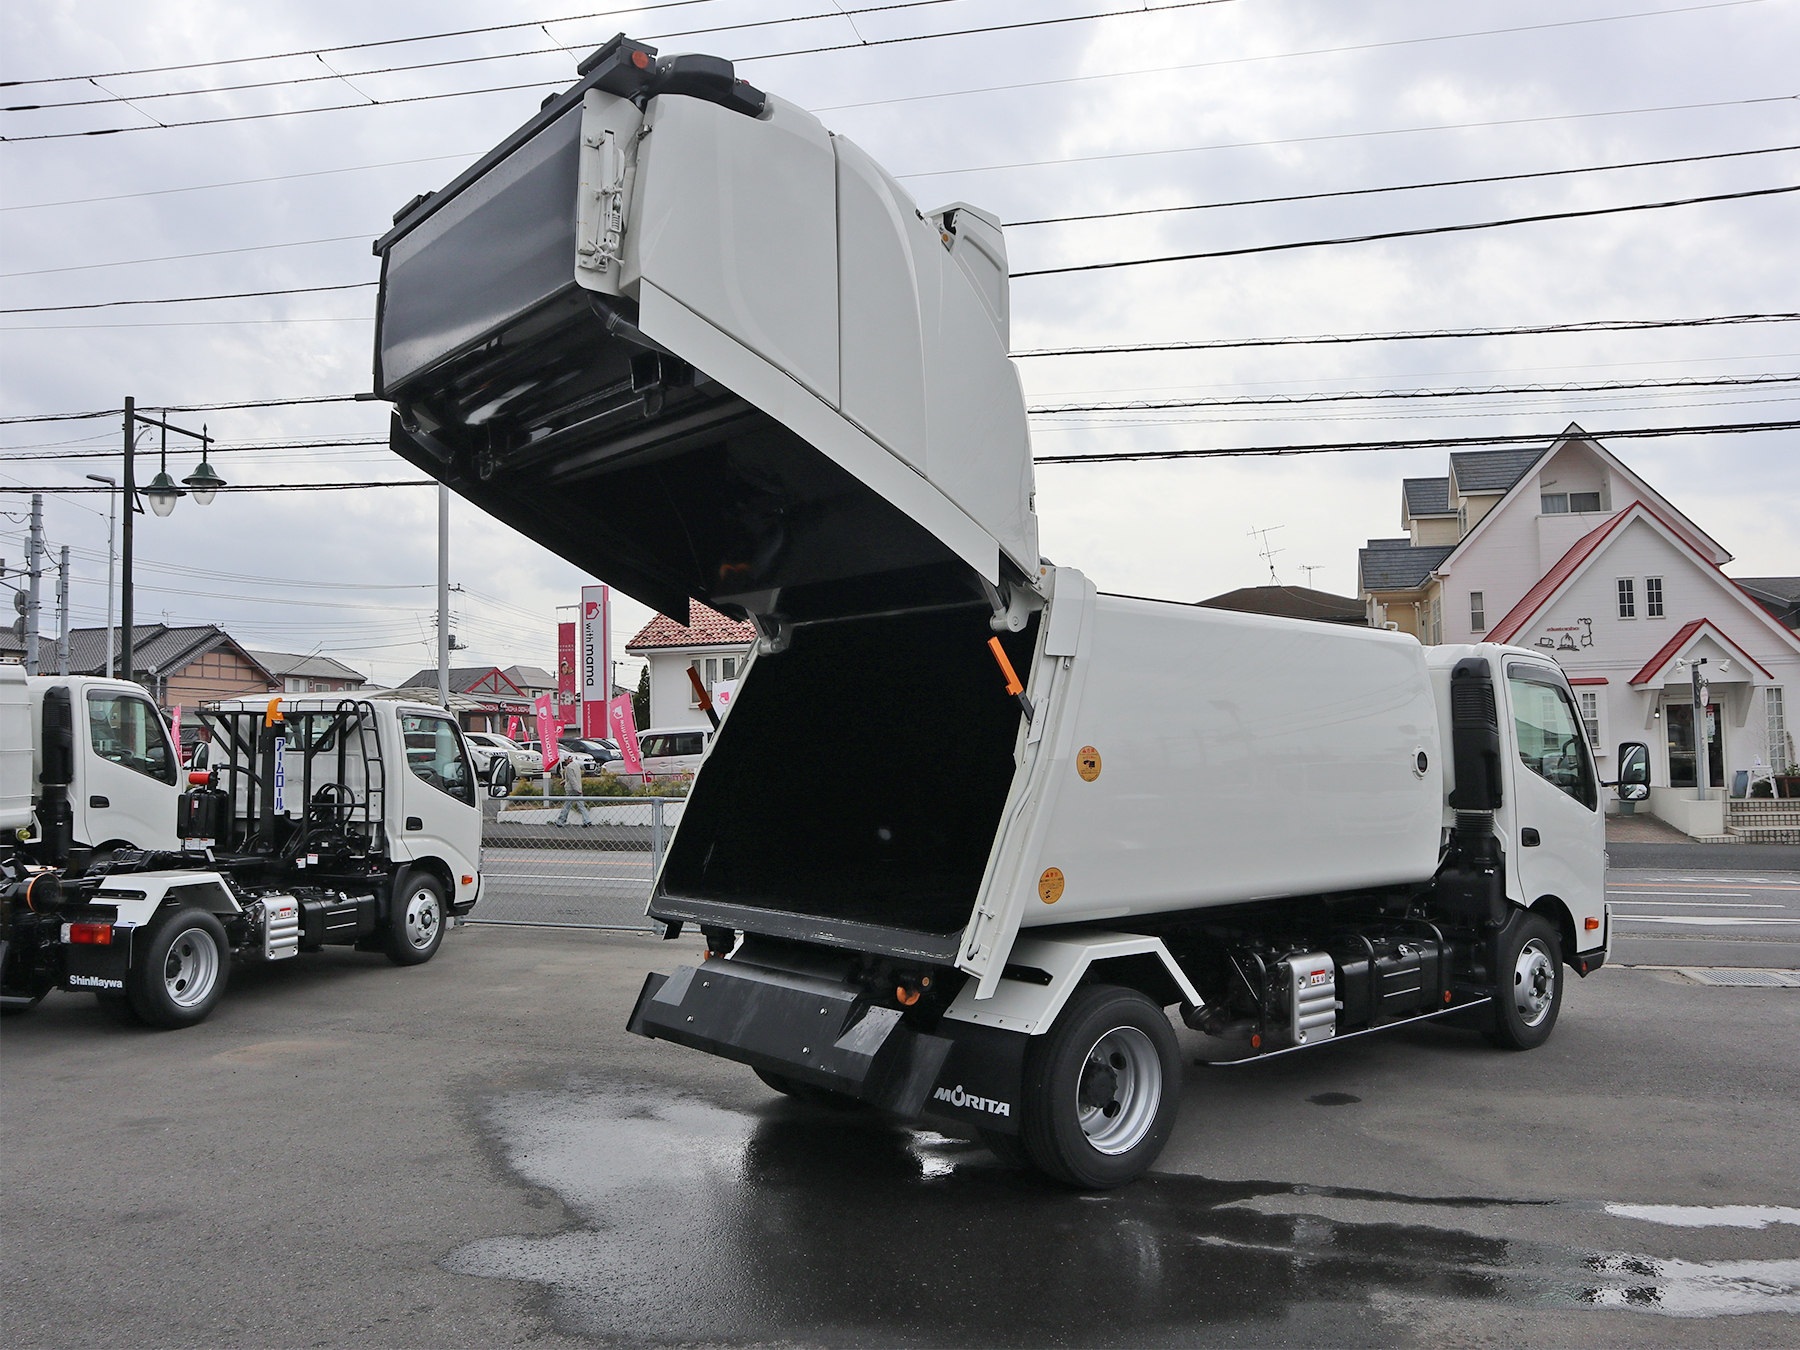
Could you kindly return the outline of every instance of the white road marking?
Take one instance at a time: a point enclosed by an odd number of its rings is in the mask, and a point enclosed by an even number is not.
[[[1616,906],[1621,905],[1666,907],[1675,906],[1739,909],[1744,908],[1765,908],[1786,909],[1784,904],[1742,901],[1724,902],[1710,902],[1685,899],[1662,901],[1630,899],[1615,901],[1615,912],[1619,912]]]
[[[1638,914],[1623,915],[1614,914],[1615,920],[1628,919],[1636,923],[1659,923],[1663,924],[1707,927],[1742,926],[1800,926],[1800,919],[1783,919],[1743,916],[1651,915]]]

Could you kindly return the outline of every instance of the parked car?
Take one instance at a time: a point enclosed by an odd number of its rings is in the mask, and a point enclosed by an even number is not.
[[[484,782],[489,780],[491,766],[495,758],[503,755],[511,764],[516,775],[538,774],[542,772],[542,759],[539,753],[499,734],[479,732],[465,732],[464,738],[474,759],[477,774]]]
[[[616,742],[609,739],[566,735],[558,741],[564,750],[588,754],[600,769],[606,770],[609,762],[622,760],[623,756]]]
[[[592,754],[582,750],[569,749],[565,740],[559,743],[558,763],[552,765],[551,772],[561,772],[560,758],[564,755],[573,755],[581,764],[581,769],[584,776],[589,776],[598,772],[598,765]],[[532,771],[542,773],[542,746],[538,740],[522,742],[525,748],[533,752],[537,759],[539,767]]]
[[[651,728],[639,733],[639,743],[643,764],[643,778],[645,782],[690,779],[697,770],[713,735],[712,729],[705,727],[681,727],[677,728]]]

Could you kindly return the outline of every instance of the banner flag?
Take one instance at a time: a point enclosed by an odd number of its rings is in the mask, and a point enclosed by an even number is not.
[[[582,587],[579,678],[582,707],[581,734],[588,737],[605,737],[608,718],[607,705],[612,696],[611,674],[610,589],[604,585]]]
[[[507,738],[516,742],[526,739],[523,726],[522,719],[517,715],[509,715],[506,734]]]
[[[182,708],[180,704],[172,706],[172,738],[178,765],[184,765],[186,761],[183,756],[181,741],[181,728]]]
[[[716,712],[722,717],[729,708],[737,687],[736,679],[725,681],[718,681],[713,684],[711,690],[711,695]]]
[[[632,697],[626,693],[608,701],[607,707],[608,737],[618,743],[626,772],[641,775],[643,768],[636,728]]]
[[[533,702],[538,740],[543,758],[543,769],[547,773],[553,769],[560,755],[559,741],[561,728],[556,716],[554,695],[547,692],[536,696]]]
[[[558,623],[557,699],[559,706],[559,715],[566,720],[572,720],[573,710],[580,697],[577,669],[577,624],[573,622]]]

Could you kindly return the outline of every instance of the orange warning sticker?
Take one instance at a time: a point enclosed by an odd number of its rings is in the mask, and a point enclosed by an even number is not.
[[[1077,753],[1076,765],[1079,776],[1085,781],[1093,782],[1100,776],[1102,765],[1101,757],[1095,746],[1083,746]]]
[[[1054,904],[1062,896],[1065,886],[1065,878],[1060,869],[1052,867],[1045,870],[1039,878],[1038,889],[1041,900],[1047,904]]]

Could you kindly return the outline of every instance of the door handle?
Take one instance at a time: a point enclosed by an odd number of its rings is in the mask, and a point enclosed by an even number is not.
[[[89,799],[90,808],[108,808],[110,804],[109,798],[102,795],[92,795]]]
[[[1522,828],[1521,833],[1521,846],[1526,847],[1534,847],[1539,846],[1541,841],[1539,831],[1533,828]]]
[[[407,817],[405,823],[405,828],[409,831],[419,831],[423,829],[423,823],[421,818],[417,817]]]

